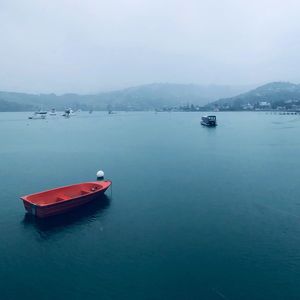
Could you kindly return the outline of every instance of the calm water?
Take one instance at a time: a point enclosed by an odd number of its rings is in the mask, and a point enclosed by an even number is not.
[[[217,113],[219,128],[202,128],[199,123],[201,115],[197,113],[121,113],[113,115],[82,112],[74,118],[53,117],[46,120],[27,120],[28,113],[0,113],[0,177],[1,181],[0,200],[0,299],[104,299],[252,299],[300,299],[300,116],[269,115],[262,113]],[[95,179],[95,172],[103,168],[107,178],[113,180],[113,190],[102,200],[66,215],[43,221],[36,221],[26,215],[18,196],[64,185]]]

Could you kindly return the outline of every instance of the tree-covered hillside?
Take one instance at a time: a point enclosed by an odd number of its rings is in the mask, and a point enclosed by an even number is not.
[[[242,109],[244,107],[249,104],[253,106],[257,105],[264,102],[269,103],[271,108],[275,108],[283,106],[287,107],[292,105],[300,104],[300,85],[287,82],[273,82],[264,85],[245,93],[241,94],[237,96],[228,98],[224,98],[210,104],[208,105],[212,107],[226,108],[236,110]]]
[[[60,95],[50,94],[32,94],[9,92],[0,92],[0,99],[4,101],[0,106],[0,111],[5,111],[7,106],[5,103],[14,103],[10,108],[16,111],[25,110],[49,109],[54,108],[61,111],[67,107],[74,109],[83,109],[106,110],[109,105],[114,110],[124,110],[128,109],[137,110],[146,110],[183,105],[189,103],[203,106],[222,97],[227,97],[235,95],[245,90],[245,87],[234,87],[213,85],[205,86],[189,84],[179,84],[157,83],[103,93],[87,95],[69,94]]]

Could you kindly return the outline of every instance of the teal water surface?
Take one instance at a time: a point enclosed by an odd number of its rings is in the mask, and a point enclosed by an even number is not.
[[[0,113],[0,177],[1,181],[0,198],[0,299],[7,299],[244,299],[300,299],[300,116],[276,115],[261,113],[217,113],[218,128],[205,128],[200,125],[201,113],[152,113],[133,112],[112,114],[81,112],[68,120],[59,116],[41,120],[27,120],[27,113]],[[113,188],[102,199],[66,215],[40,221],[25,214],[20,196],[56,187],[95,179],[95,173],[103,168],[107,179],[113,180]]]

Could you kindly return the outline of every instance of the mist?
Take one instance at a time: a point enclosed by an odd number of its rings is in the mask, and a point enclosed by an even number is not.
[[[278,80],[300,82],[299,66],[300,36],[300,2],[291,0],[283,1],[271,0],[237,1],[239,0],[211,1],[188,0],[184,1],[132,0],[105,1],[87,0],[83,1],[59,0],[46,1],[30,0],[24,1],[0,0],[0,34],[1,38],[0,57],[0,90],[19,91],[39,93],[64,93],[68,92],[91,93],[155,82],[233,85],[251,85]]]

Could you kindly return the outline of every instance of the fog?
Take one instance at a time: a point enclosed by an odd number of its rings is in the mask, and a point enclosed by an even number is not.
[[[254,0],[250,1],[236,0],[183,0],[117,0],[104,1],[98,0],[53,0],[49,1],[35,0],[0,0],[0,90],[34,92],[47,92],[63,93],[67,92],[90,93],[155,82],[236,85],[249,85],[281,80],[285,81],[300,82],[300,21],[300,1]]]

